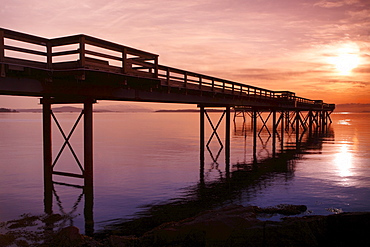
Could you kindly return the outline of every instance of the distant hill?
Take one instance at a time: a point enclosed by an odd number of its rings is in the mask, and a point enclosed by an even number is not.
[[[94,111],[99,112],[153,112],[153,109],[149,108],[139,105],[132,104],[128,103],[123,103],[125,104],[106,105],[100,105],[98,104],[94,105]]]
[[[64,106],[60,107],[54,107],[52,108],[53,112],[81,112],[82,108],[73,107],[69,106]]]
[[[127,106],[123,105],[104,106],[94,105],[93,110],[95,112],[153,112],[153,110],[148,108],[132,106],[128,105]],[[82,108],[83,107],[66,106],[62,106],[60,107],[52,107],[53,112],[81,112]],[[34,109],[18,109],[19,112],[24,112],[41,113],[42,111],[42,107]]]
[[[184,113],[193,112],[199,112],[199,109],[177,109],[173,110],[158,110],[154,112],[186,112]],[[207,112],[222,112],[225,110],[223,109],[207,109]]]
[[[0,112],[19,112],[17,111],[12,109],[4,108],[0,108]]]
[[[370,112],[370,104],[363,104],[351,103],[349,104],[337,104],[336,107],[335,112]]]
[[[63,107],[53,107],[53,112],[81,112],[81,110],[82,108],[66,106],[61,106]],[[42,112],[42,108],[38,108],[36,109],[18,109],[19,112]]]
[[[152,109],[140,106],[127,104],[121,105],[114,105],[100,106],[97,103],[94,107],[94,112],[131,112],[129,113],[138,112],[153,112],[155,111]],[[364,104],[350,103],[348,104],[337,104],[336,107],[335,112],[370,112],[370,104]],[[53,107],[53,112],[81,112],[82,107],[66,106],[59,107]],[[0,112],[29,112],[42,113],[42,107],[39,108],[33,109],[19,109],[15,110],[6,108],[0,108]],[[157,110],[155,112],[199,112],[199,109],[173,109],[175,110],[169,109]],[[208,109],[207,112],[221,112],[225,109]]]

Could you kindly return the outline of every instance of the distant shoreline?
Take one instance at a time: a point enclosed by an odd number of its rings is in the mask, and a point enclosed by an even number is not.
[[[175,110],[157,110],[154,112],[182,112],[186,113],[193,112],[198,112],[201,110],[197,109],[177,109]],[[222,112],[225,110],[221,109],[208,109],[207,112]]]
[[[162,109],[158,110],[146,109],[145,108],[141,109],[133,109],[127,108],[129,109],[94,109],[93,111],[97,113],[154,113],[175,113],[173,112],[182,113],[198,113],[201,109]],[[36,109],[12,109],[2,107],[4,108],[0,108],[0,113],[42,113],[42,108]],[[66,113],[81,112],[82,108],[70,106],[64,106],[52,108],[53,112]],[[332,113],[336,114],[345,113],[370,113],[370,110],[366,109],[360,109],[356,110],[352,109],[337,109]],[[225,109],[207,109],[207,112],[223,112]],[[230,110],[233,111],[233,109]]]
[[[19,111],[12,109],[4,108],[0,108],[0,113],[16,113]]]

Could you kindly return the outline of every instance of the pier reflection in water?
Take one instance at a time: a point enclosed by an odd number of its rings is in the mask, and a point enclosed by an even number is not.
[[[139,212],[129,218],[106,220],[104,224],[104,230],[99,229],[96,234],[109,234],[112,230],[126,235],[135,234],[141,234],[162,223],[170,221],[174,221],[193,216],[200,212],[232,203],[241,203],[243,196],[243,201],[247,201],[251,198],[256,197],[259,192],[267,187],[273,179],[280,178],[288,181],[294,177],[296,160],[301,158],[306,151],[319,153],[322,148],[322,139],[333,139],[333,130],[329,127],[322,130],[318,129],[310,132],[301,129],[298,138],[294,128],[288,124],[276,131],[271,130],[270,118],[264,112],[258,117],[263,120],[253,129],[253,118],[235,119],[232,131],[233,145],[243,145],[235,149],[243,152],[242,159],[228,164],[223,149],[222,138],[218,137],[214,139],[210,138],[203,158],[201,154],[199,183],[183,188],[181,196],[156,204],[144,205]],[[94,215],[93,211],[94,199],[93,186],[83,186],[57,182],[53,182],[49,188],[45,188],[45,214],[57,213],[70,216],[69,224],[73,226],[73,215],[77,207],[84,207],[85,234],[90,235],[94,234]],[[63,207],[63,201],[58,195],[58,190],[63,191],[67,187],[75,190],[76,201],[69,211]],[[215,125],[205,134],[216,136]],[[223,157],[226,162],[223,168]],[[231,157],[233,153],[233,147],[231,147]],[[84,204],[80,203],[83,197]]]
[[[94,232],[93,207],[93,186],[84,186],[66,183],[62,183],[53,181],[51,184],[45,184],[44,203],[45,214],[49,215],[58,214],[63,216],[63,221],[58,224],[63,227],[67,226],[74,225],[74,218],[78,216],[78,213],[76,213],[78,207],[83,207],[85,226],[85,235],[92,235]],[[66,189],[66,187],[74,190],[76,196],[76,200],[70,208],[65,207],[63,203],[63,199],[58,195],[58,189],[61,191]],[[81,202],[83,198],[83,206]],[[54,201],[55,205],[52,205]],[[53,228],[50,225],[49,228]]]

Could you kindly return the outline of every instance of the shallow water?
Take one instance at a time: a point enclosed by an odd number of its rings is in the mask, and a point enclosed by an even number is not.
[[[210,148],[212,155],[206,149],[204,170],[200,169],[199,148],[199,113],[95,113],[94,118],[94,189],[93,212],[94,228],[97,232],[113,225],[156,212],[167,211],[170,205],[173,214],[184,213],[183,207],[190,211],[208,209],[231,204],[254,205],[263,207],[281,204],[303,204],[308,206],[308,214],[318,214],[325,215],[345,211],[370,211],[370,113],[336,113],[331,115],[333,122],[325,135],[309,139],[305,135],[299,152],[293,150],[287,151],[289,144],[295,140],[295,134],[291,131],[285,134],[283,155],[281,155],[280,132],[276,144],[276,152],[279,158],[271,160],[273,154],[271,137],[266,129],[261,132],[257,141],[256,155],[259,164],[253,168],[253,142],[249,118],[244,126],[242,119],[238,118],[236,124],[232,126],[230,168],[225,165],[224,149],[217,155],[220,146],[215,138],[211,141]],[[16,220],[21,214],[28,213],[38,215],[44,213],[44,204],[42,144],[42,115],[37,113],[0,113],[0,221]],[[72,216],[64,225],[72,224],[85,231],[84,211],[84,199],[82,195],[82,189],[54,184],[53,212]],[[67,146],[54,169],[79,173],[79,169]],[[58,113],[57,116],[67,135],[79,114],[69,113]],[[71,139],[71,144],[82,162],[82,130],[80,125]],[[53,152],[55,157],[63,143],[63,138],[53,125]],[[72,184],[82,185],[81,179],[54,176],[54,181]],[[222,122],[218,131],[220,138],[224,140],[224,125]],[[210,113],[216,123],[219,113]],[[208,126],[205,134],[209,137],[212,133]]]

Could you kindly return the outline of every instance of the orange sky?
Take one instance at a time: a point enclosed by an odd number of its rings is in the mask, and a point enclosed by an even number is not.
[[[294,91],[299,96],[314,99],[322,99],[326,102],[339,104],[348,103],[370,103],[370,1],[366,0],[228,0],[188,0],[184,1],[162,0],[151,1],[147,0],[111,0],[107,1],[95,0],[26,0],[2,0],[0,11],[0,27],[50,38],[82,33],[158,54],[160,63],[166,65],[269,89]],[[0,107],[17,108],[37,108],[38,99],[0,96]],[[189,108],[189,106],[166,106],[150,105],[155,108]]]

